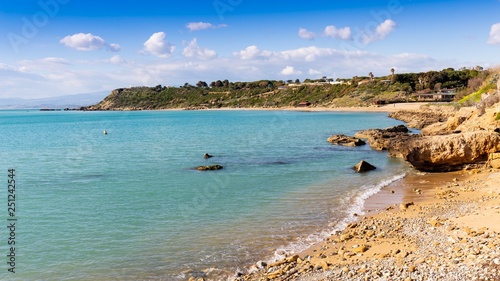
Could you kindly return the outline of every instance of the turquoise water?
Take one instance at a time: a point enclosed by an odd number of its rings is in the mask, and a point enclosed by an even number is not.
[[[159,111],[125,112],[68,112],[0,111],[0,178],[4,177],[3,206],[0,215],[7,226],[7,169],[16,168],[17,195],[16,200],[16,274],[8,273],[6,261],[1,267],[0,278],[12,280],[181,280],[206,274],[213,279],[219,279],[258,260],[272,259],[289,252],[298,251],[344,225],[355,212],[359,213],[364,199],[384,185],[401,177],[408,168],[400,160],[388,158],[385,153],[373,151],[367,146],[352,148],[332,146],[325,139],[333,133],[353,134],[359,129],[387,127],[402,124],[381,113],[294,112],[282,111]],[[350,168],[363,158],[379,168],[366,174],[356,174]],[[9,233],[5,227],[0,233],[0,251],[7,261]],[[224,166],[224,170],[207,172],[193,170],[197,165],[219,164]],[[216,156],[208,160],[202,157],[205,152]]]

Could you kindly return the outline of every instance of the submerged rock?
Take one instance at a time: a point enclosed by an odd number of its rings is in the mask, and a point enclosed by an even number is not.
[[[204,156],[205,159],[212,158],[213,156],[207,153],[205,153]]]
[[[345,146],[359,146],[367,144],[362,140],[355,137],[345,136],[347,135],[341,134],[337,134],[330,136],[327,140],[327,142],[329,142],[333,144]]]
[[[196,169],[200,171],[217,170],[223,169],[223,166],[219,165],[210,165],[206,166],[198,166]]]
[[[376,168],[376,167],[367,162],[363,160],[361,160],[358,164],[353,167],[353,168],[357,173],[361,173],[369,171],[377,169]]]

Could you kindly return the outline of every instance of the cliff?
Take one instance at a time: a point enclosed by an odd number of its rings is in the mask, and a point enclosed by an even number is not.
[[[407,122],[411,127],[422,128],[421,134],[415,135],[401,134],[389,137],[370,133],[366,137],[370,145],[376,149],[387,149],[391,155],[401,157],[419,170],[434,172],[459,170],[472,165],[490,165],[495,168],[500,168],[496,155],[500,152],[500,82],[499,75],[495,74],[487,84],[496,84],[496,89],[483,94],[480,101],[473,107],[464,107],[457,109],[449,106],[445,107],[428,107],[415,111],[403,111],[391,114],[390,116]]]

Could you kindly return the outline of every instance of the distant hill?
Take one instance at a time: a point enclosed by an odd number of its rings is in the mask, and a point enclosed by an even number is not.
[[[253,108],[257,107],[272,108],[307,106],[316,107],[365,106],[373,104],[414,101],[419,97],[432,98],[441,96],[433,93],[439,93],[443,90],[451,96],[456,94],[458,98],[473,91],[478,83],[488,75],[488,71],[476,69],[467,69],[455,70],[450,67],[441,71],[433,71],[418,73],[395,74],[383,77],[374,77],[371,73],[365,77],[356,76],[351,79],[339,79],[335,81],[325,78],[314,80],[307,79],[301,83],[289,81],[263,80],[251,82],[243,82],[215,81],[208,84],[201,80],[195,86],[187,84],[181,87],[167,87],[160,85],[153,87],[144,87],[122,88],[114,90],[98,104],[88,107],[89,110],[143,110],[166,109],[245,108]]]
[[[73,108],[77,108],[84,107],[95,104],[99,102],[105,97],[109,94],[109,91],[101,91],[103,92],[88,93],[71,95],[37,99],[20,99],[14,98],[4,99],[0,99],[0,109],[29,109],[52,108],[56,109]]]

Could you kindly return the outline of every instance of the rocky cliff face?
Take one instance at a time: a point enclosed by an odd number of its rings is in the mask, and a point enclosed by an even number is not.
[[[400,156],[414,166],[418,170],[433,172],[449,171],[462,169],[465,165],[482,163],[488,160],[489,155],[500,150],[500,134],[495,132],[483,131],[470,132],[455,134],[428,136],[424,136],[410,139],[406,145],[400,145],[395,148]]]
[[[495,168],[500,165],[498,157],[492,157],[500,152],[500,87],[496,93],[491,93],[489,97],[476,107],[467,107],[457,110],[452,107],[431,107],[416,111],[402,111],[389,116],[408,122],[409,127],[422,128],[421,135],[409,135],[403,132],[392,134],[378,130],[365,131],[358,133],[355,137],[366,138],[371,147],[381,150],[386,148],[392,156],[402,157],[417,169],[423,171],[436,172],[458,170],[472,164],[487,164]]]

